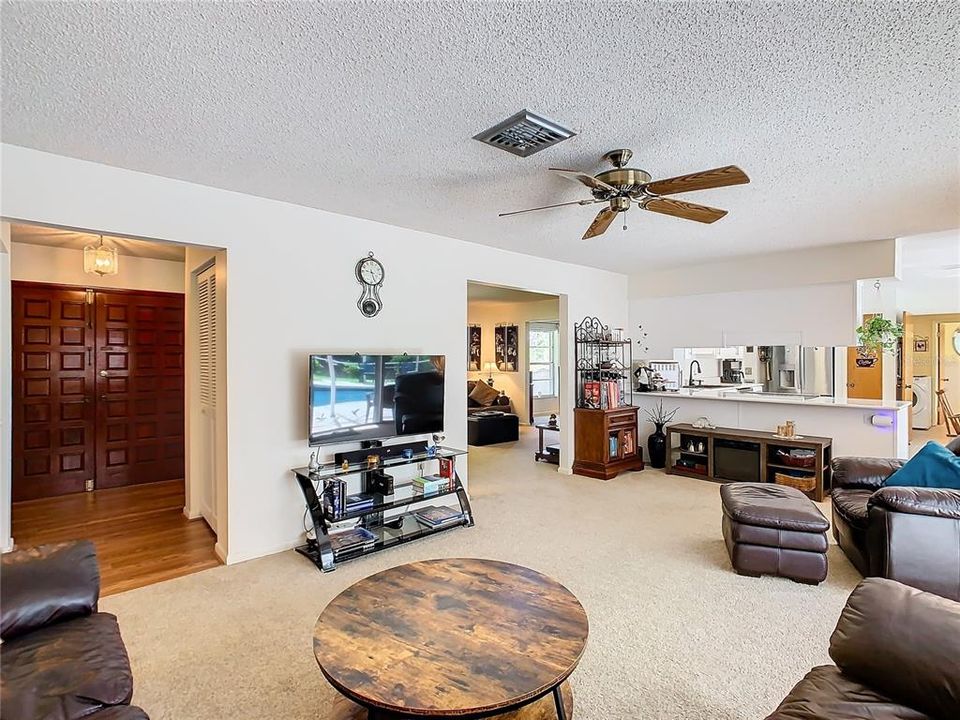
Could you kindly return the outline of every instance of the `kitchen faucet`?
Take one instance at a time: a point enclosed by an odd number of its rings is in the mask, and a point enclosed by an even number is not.
[[[690,362],[689,377],[689,383],[692,387],[694,384],[698,385],[702,385],[702,378],[700,379],[694,380],[694,374],[693,367],[696,363],[698,373],[702,374],[702,369],[700,364],[698,360],[695,359]]]

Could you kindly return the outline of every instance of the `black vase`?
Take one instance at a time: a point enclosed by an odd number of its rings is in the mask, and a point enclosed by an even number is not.
[[[650,465],[654,468],[664,468],[666,460],[666,437],[663,431],[664,423],[655,423],[655,432],[648,437],[647,444],[650,461]]]

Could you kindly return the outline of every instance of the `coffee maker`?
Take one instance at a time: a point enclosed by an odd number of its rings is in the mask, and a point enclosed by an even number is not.
[[[741,360],[735,359],[722,359],[722,373],[721,377],[723,383],[742,383],[744,379],[743,364]]]

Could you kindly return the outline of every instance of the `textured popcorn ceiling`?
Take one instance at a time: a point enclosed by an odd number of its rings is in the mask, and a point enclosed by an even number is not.
[[[493,3],[26,3],[2,3],[2,141],[554,258],[625,271],[706,258],[929,232],[960,226],[960,68],[958,64],[959,3]],[[579,240],[598,208],[576,206],[500,220],[496,213],[583,197],[575,184],[545,172],[550,165],[600,171],[600,154],[617,146],[635,149],[633,163],[659,178],[736,162],[753,178],[751,185],[687,194],[684,199],[729,209],[731,215],[710,226],[631,209],[626,233],[616,224],[599,240]],[[578,130],[577,137],[524,160],[480,144],[470,137],[524,107]]]

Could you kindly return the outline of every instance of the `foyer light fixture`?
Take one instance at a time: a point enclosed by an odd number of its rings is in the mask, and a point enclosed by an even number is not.
[[[84,272],[92,274],[96,274],[100,276],[117,275],[119,268],[117,249],[110,245],[105,245],[102,234],[98,243],[92,243],[84,247],[83,251],[84,263]]]

